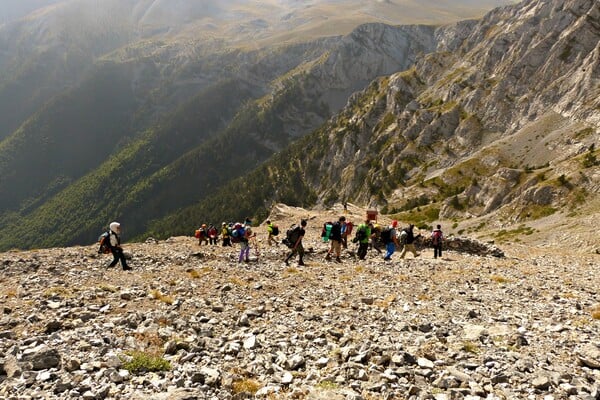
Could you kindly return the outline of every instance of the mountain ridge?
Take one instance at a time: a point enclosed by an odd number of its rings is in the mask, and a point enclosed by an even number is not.
[[[218,57],[193,59],[211,47],[167,42],[121,48],[102,62],[125,69],[135,103],[131,109],[139,131],[129,131],[111,162],[123,165],[114,182],[104,174],[105,194],[98,187],[86,193],[91,176],[55,176],[37,187],[46,195],[25,203],[15,202],[11,211],[4,213],[0,248],[79,242],[95,238],[94,225],[103,225],[116,218],[132,227],[132,237],[189,233],[189,221],[219,220],[250,215],[266,216],[271,203],[283,201],[292,205],[326,206],[343,199],[377,207],[426,226],[438,218],[453,218],[459,232],[469,226],[469,219],[496,212],[504,204],[516,209],[502,217],[519,224],[528,219],[518,215],[543,216],[580,205],[580,198],[594,194],[596,185],[597,85],[597,6],[591,1],[539,2],[530,0],[517,5],[498,8],[478,21],[465,21],[442,27],[363,24],[348,35],[248,52],[239,49],[220,52]],[[503,154],[493,143],[526,128],[539,118],[539,134],[527,137],[532,143],[550,136],[549,147],[567,146],[569,158],[545,165],[529,163],[531,143],[517,160]],[[209,124],[205,133],[202,114],[188,96],[199,91],[232,106],[226,119]],[[568,138],[564,140],[540,118],[551,108],[564,119]],[[245,204],[235,208],[240,215],[226,215],[227,203],[216,207],[210,198],[233,199],[241,186]],[[191,145],[168,160],[159,155],[160,146],[173,147],[173,140]],[[62,231],[52,207],[81,216]],[[81,178],[81,182],[38,209],[52,193]],[[100,196],[104,211],[82,207]],[[0,190],[27,199],[24,195],[0,183]],[[183,107],[193,118],[171,111],[172,107]],[[218,87],[237,80],[237,84],[219,93]],[[48,236],[40,241],[37,236],[44,225]],[[588,121],[582,126],[568,120],[576,118]],[[158,140],[157,130],[167,142],[144,142]],[[480,160],[471,158],[480,151],[485,156]],[[168,75],[171,84],[161,84]],[[191,205],[205,197],[209,201]],[[508,188],[500,182],[509,178]],[[221,214],[204,212],[219,209]]]
[[[299,193],[295,205],[328,205],[344,199],[382,208],[405,220],[428,226],[440,218],[453,220],[457,232],[469,229],[493,238],[503,231],[515,231],[530,224],[538,226],[541,219],[552,218],[557,213],[564,216],[566,230],[575,229],[581,220],[591,221],[599,210],[595,207],[598,191],[597,100],[593,95],[598,84],[597,39],[598,4],[589,1],[567,2],[564,6],[587,10],[583,13],[563,13],[562,2],[529,1],[521,14],[518,7],[495,10],[475,27],[475,34],[466,37],[460,53],[437,52],[420,58],[413,69],[374,81],[367,90],[354,96],[344,110],[307,139],[293,145],[291,150],[269,163],[251,178],[254,183],[268,180],[270,176],[287,176],[281,182],[295,182],[299,192],[317,193],[317,200],[310,202]],[[560,36],[552,33],[535,48],[505,42],[505,34],[491,35],[483,45],[472,38],[488,32],[488,21],[496,21],[504,13],[522,15],[530,14],[530,20],[549,22],[528,11],[538,7],[543,15],[550,15],[573,28]],[[503,44],[503,55],[522,48],[521,64],[508,60],[494,64],[496,74],[504,67],[508,78],[490,73],[488,79],[485,68],[466,64],[467,60],[488,60],[493,56],[494,42]],[[530,77],[528,82],[508,88],[512,73],[531,58],[538,67],[540,80]],[[190,221],[220,220],[225,215],[212,213],[206,201],[181,213]],[[261,192],[238,181],[230,185],[228,194],[218,194],[228,198],[238,185],[252,198],[278,200],[272,189]],[[510,141],[517,132],[531,129],[521,148],[505,152],[503,158],[498,158],[501,140]],[[570,70],[587,69],[587,79],[575,87],[591,87],[583,96],[568,86]],[[565,57],[566,40],[576,36],[582,38],[582,46]],[[154,232],[167,225],[182,226],[174,215],[154,224]],[[479,229],[468,221],[482,215],[470,215],[470,211],[487,214]],[[579,244],[586,252],[594,247],[593,238],[583,238]],[[538,63],[540,47],[551,50],[545,64]],[[549,104],[556,104],[554,119],[543,120]],[[534,93],[533,101],[523,107],[518,105],[526,93]],[[545,163],[534,165],[527,160],[534,161],[546,152]],[[428,172],[441,169],[445,172],[426,179]],[[466,157],[478,150],[483,151],[482,156],[472,159]],[[552,241],[552,231],[542,229],[547,240]],[[589,36],[574,34],[577,29],[587,31]],[[251,213],[253,206],[247,206],[243,212]],[[295,172],[286,172],[296,162]],[[167,229],[170,235],[183,232]],[[580,116],[580,121],[571,118],[574,113]],[[289,158],[289,163],[282,163],[282,159]],[[261,207],[258,200],[253,207]]]

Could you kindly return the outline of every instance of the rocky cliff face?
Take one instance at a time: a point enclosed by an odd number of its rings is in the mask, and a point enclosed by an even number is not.
[[[412,69],[376,81],[365,91],[352,97],[347,106],[322,134],[327,152],[316,150],[321,179],[309,179],[319,190],[321,201],[349,198],[369,204],[388,205],[388,209],[409,210],[419,201],[435,215],[445,218],[470,217],[487,215],[503,209],[494,219],[516,222],[534,219],[562,210],[574,210],[583,207],[581,199],[589,195],[596,200],[599,174],[597,161],[600,65],[599,53],[600,31],[600,4],[595,1],[528,1],[519,5],[496,9],[479,22],[467,22],[437,29],[435,33],[437,51],[419,58]],[[599,212],[595,206],[581,215]],[[492,223],[497,229],[503,222]]]

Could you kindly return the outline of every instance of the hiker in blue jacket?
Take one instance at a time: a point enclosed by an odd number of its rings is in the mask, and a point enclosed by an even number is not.
[[[121,228],[120,223],[116,222],[112,222],[109,226],[109,243],[111,252],[114,258],[108,267],[113,267],[120,261],[123,270],[133,270],[128,265],[121,246],[121,238],[120,240]]]

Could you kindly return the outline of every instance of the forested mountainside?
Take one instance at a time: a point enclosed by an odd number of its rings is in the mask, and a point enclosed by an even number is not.
[[[219,186],[253,169],[277,150],[283,149],[292,141],[320,125],[341,105],[341,101],[374,77],[408,67],[419,53],[429,51],[433,46],[433,29],[425,26],[391,27],[379,24],[360,27],[348,36],[263,51],[222,55],[221,66],[212,58],[214,82],[157,121],[152,121],[153,110],[162,106],[145,97],[146,104],[140,105],[135,86],[129,84],[139,73],[139,64],[105,62],[76,88],[54,99],[0,144],[0,168],[5,177],[0,183],[3,234],[0,248],[23,247],[83,243],[93,239],[98,229],[113,219],[125,220],[132,234],[144,232],[150,219],[161,216],[208,196]],[[223,68],[236,64],[239,70],[231,72]],[[133,132],[132,126],[147,127]]]
[[[600,175],[598,145],[600,122],[600,4],[591,0],[555,1],[531,1],[495,10],[474,25],[458,24],[451,28],[438,28],[435,33],[438,51],[421,56],[411,68],[373,81],[367,89],[353,96],[343,110],[314,132],[273,157],[246,177],[233,182],[214,195],[216,199],[244,198],[235,204],[207,199],[154,223],[148,234],[162,236],[189,233],[189,221],[215,221],[248,215],[266,216],[272,201],[308,207],[347,201],[378,207],[402,220],[428,226],[441,219],[452,221],[454,231],[466,229],[508,236],[513,232],[534,234],[543,220],[553,227],[557,219],[590,230],[599,212]],[[594,239],[583,237],[580,244],[591,246]]]
[[[93,30],[60,54],[68,61],[73,53],[95,61],[85,68],[74,68],[69,83],[47,71],[62,71],[59,63],[39,64],[40,54],[32,48],[25,64],[33,69],[7,68],[0,90],[0,102],[10,103],[13,82],[32,82],[31,76],[45,77],[42,83],[63,82],[64,90],[51,85],[38,85],[49,93],[29,89],[43,105],[21,123],[18,115],[2,129],[5,137],[0,146],[0,249],[56,246],[92,242],[102,228],[115,218],[125,224],[129,238],[190,232],[190,225],[214,218],[227,220],[249,215],[264,216],[273,200],[319,206],[343,199],[397,211],[429,205],[425,221],[463,207],[455,216],[488,214],[516,197],[511,185],[486,206],[498,186],[463,177],[447,183],[443,176],[499,138],[509,138],[531,122],[546,125],[539,112],[552,110],[568,124],[578,124],[578,144],[590,147],[587,164],[594,166],[595,107],[579,100],[586,96],[593,103],[597,69],[593,58],[580,59],[593,53],[596,4],[583,2],[527,2],[495,10],[480,21],[466,21],[447,26],[365,24],[348,34],[282,44],[261,40],[258,47],[248,46],[257,31],[232,44],[223,38],[193,37],[198,24],[193,12],[184,27],[167,28],[149,12],[124,13],[115,19],[103,8],[103,30]],[[41,13],[36,26],[23,21],[2,26],[27,38],[46,30],[55,9],[68,13],[58,5]],[[557,60],[573,68],[571,75],[539,56],[556,44],[564,47]],[[494,174],[507,164],[514,169],[518,164],[504,161],[476,173]],[[68,34],[68,27],[54,36],[43,36],[49,47],[62,43],[58,38]],[[136,1],[113,3],[130,12]],[[435,178],[444,182],[441,189],[424,185]],[[1,64],[15,67],[17,59],[3,58]],[[143,26],[123,22],[132,14]],[[252,184],[240,194],[236,192],[244,181]],[[567,30],[586,39],[568,39]],[[36,75],[21,72],[40,72],[40,65],[52,68]],[[216,7],[210,17],[221,16],[223,9]],[[549,90],[554,84],[571,90]],[[512,79],[519,89],[507,87]],[[311,131],[311,137],[294,143]],[[523,161],[531,156],[522,150]]]

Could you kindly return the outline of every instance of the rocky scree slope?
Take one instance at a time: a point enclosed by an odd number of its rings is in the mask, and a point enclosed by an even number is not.
[[[600,387],[600,299],[598,293],[597,257],[512,245],[504,258],[475,256],[449,251],[442,260],[433,260],[429,248],[418,257],[386,263],[373,251],[364,262],[355,260],[351,252],[344,252],[342,264],[324,262],[325,246],[320,241],[320,223],[339,214],[340,209],[321,213],[282,207],[271,215],[283,227],[303,216],[309,220],[305,246],[310,249],[304,268],[282,264],[286,249],[266,246],[264,230],[257,228],[260,256],[246,264],[237,264],[237,248],[198,246],[196,240],[185,236],[125,246],[132,255],[133,272],[105,268],[108,258],[95,254],[96,246],[4,253],[0,255],[2,314],[0,321],[0,396],[11,398],[24,397],[106,399],[239,399],[252,397],[270,399],[304,398],[309,399],[492,399],[515,398],[598,399]],[[126,363],[141,354],[169,361],[170,369],[159,371],[136,370]]]

